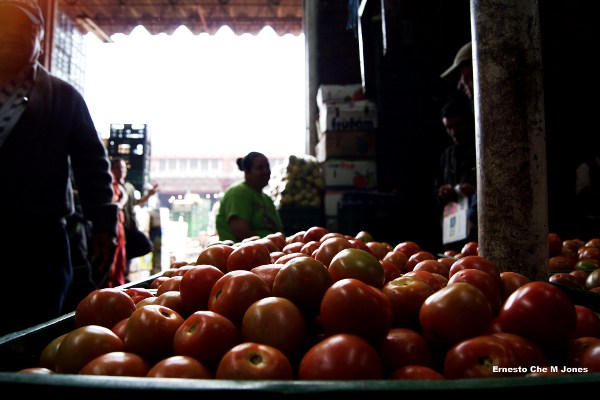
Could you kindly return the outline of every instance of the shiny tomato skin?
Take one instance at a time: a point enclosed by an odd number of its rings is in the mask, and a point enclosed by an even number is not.
[[[271,295],[271,289],[267,283],[257,275],[247,270],[235,270],[227,273],[214,284],[208,302],[208,310],[218,313],[229,319],[238,327],[240,326],[244,313],[251,304],[260,299],[267,297]]]
[[[378,343],[387,336],[392,324],[392,304],[388,296],[381,290],[354,278],[346,278],[334,283],[325,293],[321,302],[319,318],[325,334],[330,335],[341,333],[350,333],[364,338],[371,343]]]
[[[211,311],[196,311],[187,317],[175,333],[173,339],[173,354],[178,355],[189,356],[195,358],[203,364],[210,368],[215,368],[221,358],[228,350],[241,342],[241,334],[238,328],[227,318]]]
[[[427,282],[417,277],[405,276],[401,276],[389,282],[383,287],[382,291],[387,295],[391,302],[392,306],[392,327],[404,327],[420,329],[419,320],[419,313],[422,305],[428,297],[434,293],[433,289]]]
[[[134,303],[136,303],[144,298],[146,298],[154,296],[155,294],[148,289],[147,288],[135,287],[131,287],[133,288],[128,288],[123,291],[130,296],[131,296],[134,301]]]
[[[447,348],[465,339],[483,334],[487,329],[492,319],[491,308],[487,299],[481,290],[470,284],[462,282],[457,282],[446,286],[428,297],[424,302],[419,312],[419,319],[423,335],[434,347]]]
[[[329,336],[312,346],[303,356],[299,365],[298,377],[302,380],[358,380],[383,379],[383,367],[378,353],[369,342],[358,336],[346,333]]]
[[[125,318],[116,324],[111,329],[120,339],[124,341],[125,332],[127,323],[129,318]]]
[[[600,341],[591,343],[587,348],[581,355],[579,360],[578,367],[585,368],[587,372],[600,372]]]
[[[223,244],[213,244],[203,249],[199,254],[196,261],[196,265],[208,264],[216,267],[224,273],[228,272],[227,271],[227,260],[229,256],[233,251],[234,247],[229,245]]]
[[[391,373],[389,376],[390,379],[405,380],[445,380],[446,377],[431,367],[427,366],[419,365],[406,365],[401,367],[400,367]]]
[[[97,325],[85,325],[69,332],[61,341],[56,353],[55,370],[58,373],[78,373],[81,368],[91,360],[103,354],[115,351],[122,351],[124,348],[124,343],[116,334],[109,329],[105,327]]]
[[[137,377],[144,377],[150,369],[150,365],[140,356],[134,353],[120,351],[116,351],[101,355],[88,362],[78,373],[84,375],[122,376]]]
[[[56,367],[56,358],[58,350],[62,341],[66,336],[69,332],[62,334],[53,339],[43,348],[38,361],[38,367],[45,368],[55,371]]]
[[[522,274],[512,271],[502,271],[500,275],[502,283],[502,303],[518,288],[531,281],[529,278]]]
[[[185,306],[184,306],[180,291],[167,291],[156,297],[152,304],[157,305],[161,305],[167,307],[176,312],[184,319],[189,315],[189,313]]]
[[[385,276],[384,285],[393,280],[401,276],[402,276],[402,272],[396,265],[389,261],[383,260],[379,260],[379,261],[383,267],[385,272]]]
[[[495,332],[490,335],[505,340],[514,353],[516,358],[516,365],[527,367],[534,366],[544,366],[547,362],[546,355],[540,347],[532,341],[522,336],[506,332]]]
[[[170,378],[201,379],[212,379],[214,375],[211,370],[193,357],[176,355],[161,360],[152,366],[146,375],[147,377]]]
[[[307,329],[305,319],[298,307],[291,301],[285,298],[281,297],[270,296],[259,300],[252,304],[246,311],[242,321],[241,328],[242,340],[246,342],[253,342],[265,344],[276,348],[292,359],[298,355],[307,337]]]
[[[387,253],[388,253],[394,249],[388,244],[383,242],[373,241],[371,241],[365,244],[369,248],[370,252],[374,256],[379,260],[383,259]]]
[[[119,321],[130,316],[135,311],[136,307],[135,303],[131,297],[120,289],[112,288],[101,288],[93,291],[80,301],[75,311],[74,318],[75,326],[79,327],[87,325],[99,325],[110,329]]]
[[[575,338],[587,336],[592,337],[596,337],[600,338],[600,316],[594,311],[588,307],[580,305],[575,305],[577,317],[575,330],[571,333],[571,338]]]
[[[171,277],[170,277],[164,282],[163,282],[157,290],[156,295],[157,296],[159,296],[164,293],[168,291],[179,291],[180,287],[180,284],[183,277],[182,275],[175,275]]]
[[[283,266],[282,264],[271,263],[273,264],[267,264],[255,267],[249,271],[256,274],[264,280],[269,286],[272,289],[274,281],[276,276]]]
[[[311,241],[320,241],[323,236],[330,232],[327,228],[319,226],[312,226],[305,231],[303,237],[302,242],[307,243]]]
[[[443,287],[446,286],[447,282],[444,282],[437,277],[432,273],[428,271],[424,270],[412,270],[402,275],[405,277],[415,277],[422,280],[426,282],[431,286],[434,291],[437,291]]]
[[[449,279],[458,271],[464,269],[479,269],[487,272],[491,274],[497,282],[499,287],[502,287],[502,282],[499,270],[497,266],[492,262],[486,258],[478,255],[471,255],[467,256],[464,256],[455,261],[450,268],[449,273]]]
[[[227,260],[227,273],[236,270],[244,270],[248,271],[257,266],[271,263],[270,252],[267,246],[261,243],[254,241],[249,241],[242,244],[233,251],[229,256]]]
[[[503,331],[517,334],[528,338],[540,346],[546,351],[552,348],[565,348],[568,341],[576,326],[577,315],[573,301],[558,287],[548,282],[534,281],[522,286],[513,292],[503,304],[499,314],[499,321]]]
[[[595,343],[600,342],[600,338],[596,337],[580,337],[570,340],[565,358],[566,360],[566,365],[570,367],[578,367],[581,356],[588,348],[591,345]]]
[[[208,306],[208,300],[214,283],[224,275],[223,271],[213,265],[205,264],[201,264],[192,267],[182,278],[179,289],[183,305],[188,313],[192,313],[201,310],[207,310]]]
[[[391,262],[392,263],[403,273],[407,272],[405,269],[405,265],[408,260],[408,258],[404,253],[400,251],[392,250],[385,255],[382,260],[383,261]]]
[[[345,238],[340,236],[336,236],[325,240],[321,242],[321,244],[316,251],[315,258],[323,263],[328,268],[333,257],[343,249],[352,248],[352,244]]]
[[[309,256],[320,246],[320,242],[318,241],[313,240],[306,243],[301,247],[300,252],[305,254]]]
[[[297,253],[301,253],[302,248],[304,247],[305,243],[301,241],[295,241],[297,242],[293,242],[286,244],[282,250],[283,254]]]
[[[528,372],[528,366],[524,366],[518,365],[516,357],[508,342],[500,338],[489,335],[482,335],[463,340],[457,343],[447,351],[444,360],[443,375],[449,379],[478,378],[487,378],[508,376],[523,375]],[[494,371],[494,367],[501,368],[514,368],[523,367],[520,372],[504,372],[500,369]]]
[[[356,248],[348,248],[342,250],[334,256],[329,265],[328,270],[334,282],[347,278],[354,278],[362,281],[365,283],[380,289],[382,288],[385,282],[385,270],[377,257],[370,253]]]
[[[381,343],[378,348],[385,374],[389,374],[401,367],[409,365],[417,365],[433,367],[433,351],[427,341],[421,333],[415,330],[408,328],[392,328],[386,337]]]
[[[414,254],[422,250],[422,248],[416,242],[410,241],[403,241],[395,246],[393,250],[396,251],[400,251],[404,253],[407,257],[410,257]]]
[[[455,272],[448,280],[448,285],[457,282],[463,282],[471,284],[479,288],[485,295],[491,307],[493,317],[497,315],[500,309],[502,302],[501,288],[498,286],[497,281],[492,275],[485,271],[477,269],[466,269]]]
[[[270,234],[269,234],[264,237],[274,242],[277,246],[278,247],[278,251],[281,251],[286,244],[286,237],[284,233],[282,232],[278,232]]]
[[[285,354],[276,348],[268,345],[250,342],[243,342],[230,349],[221,359],[216,370],[215,376],[217,379],[244,380],[289,380],[293,379],[293,368],[289,360]]]
[[[277,264],[283,265],[293,258],[300,257],[308,255],[300,251],[293,251],[295,252],[286,253],[282,256],[278,258],[275,262]]]
[[[410,256],[405,264],[404,269],[407,272],[413,271],[414,267],[420,262],[426,260],[436,260],[437,258],[430,251],[420,250]]]
[[[272,290],[272,295],[289,299],[296,305],[307,318],[311,318],[318,314],[320,305],[325,292],[333,284],[332,279],[325,265],[320,261],[308,256],[305,255],[292,259],[285,263],[275,278]]]
[[[450,277],[449,276],[449,267],[444,264],[437,259],[429,259],[418,262],[413,268],[413,271],[423,270],[432,273],[436,273],[446,278]]]
[[[179,327],[184,321],[183,317],[175,311],[163,305],[152,304],[138,308],[129,318],[125,332],[125,351],[134,353],[140,355],[146,360],[151,363],[155,362],[163,358],[173,355],[173,340],[175,333]]]

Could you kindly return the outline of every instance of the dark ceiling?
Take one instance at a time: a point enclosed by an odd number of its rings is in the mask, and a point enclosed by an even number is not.
[[[142,25],[152,34],[165,33],[170,34],[182,24],[196,34],[205,32],[213,34],[222,26],[227,25],[237,34],[248,33],[256,34],[266,26],[271,26],[280,36],[287,33],[298,34],[303,31],[303,0],[58,0],[59,8],[79,25],[82,29],[93,32],[100,36],[104,34],[107,38],[116,33],[130,33],[137,25]]]

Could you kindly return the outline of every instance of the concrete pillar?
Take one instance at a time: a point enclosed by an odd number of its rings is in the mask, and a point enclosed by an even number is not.
[[[481,255],[495,263],[501,271],[513,271],[521,273],[533,280],[547,280],[548,235],[548,218],[543,85],[538,0],[471,0],[471,22],[474,63],[474,95],[477,132],[478,200],[479,250]]]
[[[316,101],[316,96],[318,89],[319,76],[318,75],[318,54],[317,50],[318,32],[318,19],[319,1],[304,1],[304,20],[306,71],[307,92],[306,121],[306,146],[305,150],[307,154],[315,155],[315,147],[317,143],[318,134],[316,128],[315,122],[318,117],[318,109]]]

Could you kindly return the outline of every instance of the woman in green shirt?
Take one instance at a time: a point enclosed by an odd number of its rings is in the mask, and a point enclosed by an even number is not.
[[[238,242],[250,237],[256,236],[263,237],[269,234],[283,231],[282,222],[271,197],[262,191],[269,183],[271,172],[268,159],[260,152],[251,152],[244,157],[236,160],[239,169],[244,172],[244,181],[233,185],[228,188],[220,202],[219,209],[216,219],[216,228],[220,241],[229,240]]]

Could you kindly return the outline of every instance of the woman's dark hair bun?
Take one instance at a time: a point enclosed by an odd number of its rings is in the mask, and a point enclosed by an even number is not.
[[[244,171],[244,167],[243,163],[244,159],[241,157],[240,157],[236,159],[236,163],[240,171]]]

